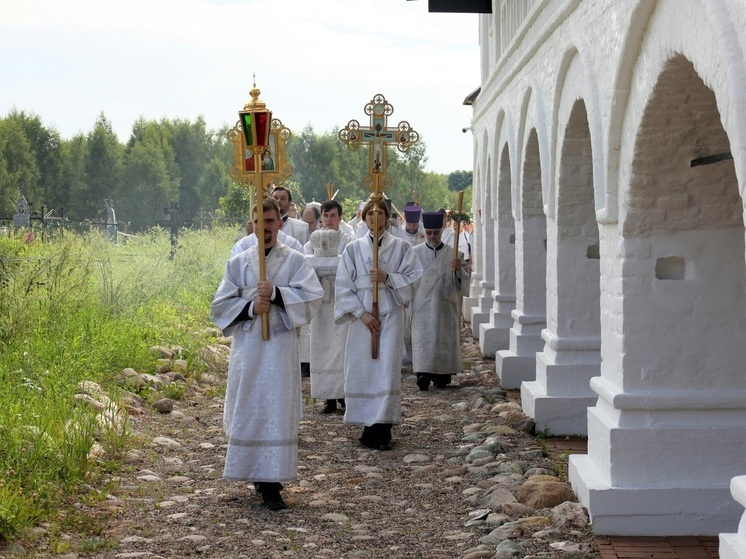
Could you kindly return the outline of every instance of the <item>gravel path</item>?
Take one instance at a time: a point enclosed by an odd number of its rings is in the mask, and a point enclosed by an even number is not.
[[[250,484],[224,481],[221,477],[225,446],[222,428],[222,375],[217,375],[217,385],[194,388],[166,415],[151,411],[132,418],[139,446],[130,456],[123,470],[114,473],[94,514],[111,515],[105,532],[95,539],[82,540],[74,534],[48,535],[40,528],[34,550],[26,548],[27,557],[159,558],[194,557],[219,558],[377,558],[486,559],[494,557],[599,557],[584,510],[571,494],[542,507],[530,485],[568,490],[560,475],[566,471],[561,459],[547,457],[542,441],[527,433],[532,425],[515,402],[516,394],[501,390],[494,375],[494,361],[481,358],[468,330],[464,331],[462,349],[463,373],[454,377],[453,387],[419,392],[411,370],[402,370],[403,423],[393,429],[394,449],[387,453],[363,448],[358,441],[360,428],[344,425],[341,414],[321,415],[322,402],[309,399],[308,379],[304,379],[304,417],[300,426],[298,481],[286,485],[283,495],[290,508],[279,512],[268,511]]]

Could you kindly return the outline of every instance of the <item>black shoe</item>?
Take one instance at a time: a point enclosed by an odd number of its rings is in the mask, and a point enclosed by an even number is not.
[[[390,441],[382,441],[377,444],[375,448],[380,451],[388,451],[392,450],[393,446],[392,442]]]
[[[272,511],[276,511],[288,508],[280,495],[280,491],[283,487],[281,483],[273,482],[255,482],[255,491],[260,494],[265,505]]]
[[[337,399],[337,401],[340,405],[341,409],[345,409],[346,407],[345,399],[343,398],[339,398],[341,399]]]
[[[430,382],[430,380],[425,374],[421,374],[417,376],[417,378],[416,383],[420,390],[421,391],[428,391]]]
[[[329,414],[334,413],[337,409],[337,401],[333,399],[327,399],[326,404],[324,408],[321,413],[324,414]]]
[[[451,375],[433,375],[433,383],[436,387],[441,389],[446,388],[450,384],[451,380]]]
[[[265,504],[270,510],[275,511],[283,510],[288,508],[286,504],[279,493],[273,493],[268,495],[263,493],[262,495],[262,499]]]

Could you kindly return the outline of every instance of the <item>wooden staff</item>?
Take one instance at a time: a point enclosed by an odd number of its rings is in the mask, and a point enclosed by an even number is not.
[[[373,268],[378,268],[379,264],[378,230],[379,228],[379,212],[375,210],[374,215],[373,248]],[[371,314],[377,321],[379,318],[378,298],[379,292],[379,285],[377,281],[374,281],[372,287],[372,309]],[[371,194],[370,199],[374,201],[376,210],[380,210],[380,203],[383,199],[382,194],[379,189],[378,176],[374,174],[376,183],[376,188],[375,192]],[[372,359],[377,359],[378,355],[380,329],[379,325],[379,334],[372,334],[372,351],[371,355]]]
[[[258,242],[259,273],[261,282],[266,280],[266,266],[263,211],[264,194],[261,156],[262,146],[252,146],[252,150],[254,161],[254,166],[256,173],[256,179],[255,184],[257,204],[256,205],[256,213],[258,224],[258,229],[254,231]],[[269,340],[269,316],[267,312],[261,313],[262,327],[262,336],[263,340]]]
[[[455,228],[455,237],[453,249],[453,260],[458,259],[458,252],[460,229],[460,221],[456,219]],[[463,202],[464,190],[458,191],[457,214],[461,214]]]
[[[455,233],[453,251],[453,260],[458,259],[458,249],[460,242],[460,219],[455,221]],[[462,211],[464,191],[462,190],[458,192],[457,210],[456,211],[460,218]],[[458,316],[461,317],[462,309],[461,310],[462,302],[461,292],[459,288],[459,295],[457,305]],[[454,280],[458,277],[455,270],[453,272],[454,276]],[[460,288],[460,285],[456,281],[456,285]]]
[[[339,191],[338,189],[336,192],[333,189],[333,183],[329,182],[326,186],[327,192],[327,200],[334,200]]]

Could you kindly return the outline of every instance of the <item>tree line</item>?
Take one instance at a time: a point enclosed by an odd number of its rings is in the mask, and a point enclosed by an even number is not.
[[[99,115],[91,131],[65,139],[52,127],[45,126],[38,115],[14,110],[0,120],[0,217],[10,217],[21,194],[36,212],[53,210],[71,223],[102,219],[106,200],[110,200],[120,222],[125,222],[128,231],[140,231],[162,223],[167,217],[163,211],[172,201],[179,202],[181,221],[196,223],[216,219],[241,224],[247,218],[249,193],[233,182],[228,173],[233,161],[233,144],[227,138],[228,128],[209,130],[202,116],[193,121],[182,119],[136,120],[126,143],[121,143],[104,113]],[[369,195],[361,180],[368,172],[368,149],[352,152],[337,138],[337,130],[317,134],[310,124],[302,130],[294,133],[287,144],[288,158],[294,172],[287,183],[299,208],[310,201],[326,200],[326,185],[330,182],[349,219],[359,201]],[[416,201],[425,209],[455,206],[458,190],[466,190],[465,209],[470,209],[472,171],[456,171],[448,175],[426,172],[426,143],[422,140],[406,153],[388,148],[388,173],[394,185],[387,193],[396,207],[402,209],[406,201]]]

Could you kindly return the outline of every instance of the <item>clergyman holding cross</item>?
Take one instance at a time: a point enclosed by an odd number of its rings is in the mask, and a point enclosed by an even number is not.
[[[254,482],[256,490],[271,510],[282,510],[286,505],[280,495],[283,483],[297,478],[298,428],[301,410],[301,379],[298,373],[299,354],[297,329],[311,320],[318,310],[324,293],[313,269],[301,253],[291,249],[277,239],[281,221],[279,208],[275,200],[267,199],[262,203],[263,225],[258,222],[256,207],[252,212],[255,231],[264,231],[264,255],[260,255],[256,244],[229,259],[221,282],[210,307],[210,317],[226,336],[233,336],[225,399],[223,424],[228,441],[223,477],[233,480]],[[264,340],[259,316],[267,312],[271,336]],[[260,279],[259,256],[266,257],[266,280]]]
[[[385,201],[375,202],[369,199],[361,214],[371,233],[349,243],[345,248],[338,267],[335,284],[336,297],[334,311],[335,319],[350,321],[345,348],[345,423],[365,426],[360,441],[364,446],[380,450],[391,450],[391,428],[401,420],[401,365],[403,350],[404,306],[413,299],[416,285],[422,273],[421,265],[408,243],[385,231],[385,225],[390,217],[390,211]],[[373,282],[378,282],[378,319],[371,314],[373,303]],[[378,336],[380,341],[377,359],[371,357],[372,336]],[[378,267],[373,269],[373,242],[378,243]]]

